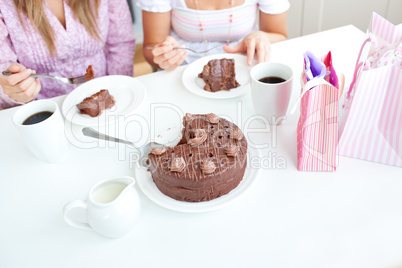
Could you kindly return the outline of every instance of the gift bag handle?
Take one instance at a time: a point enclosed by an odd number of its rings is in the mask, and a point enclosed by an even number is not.
[[[363,61],[361,61],[361,57],[364,47],[365,49],[366,44],[372,41],[372,37],[368,37],[363,43],[360,49],[359,56],[358,54],[357,60],[355,65],[355,69],[352,82],[347,93],[347,97],[345,98],[349,99],[353,88],[354,87],[358,77],[359,71],[360,71],[363,64]]]
[[[307,91],[319,85],[326,84],[332,86],[331,84],[324,79],[322,78],[316,78],[311,80],[304,84],[303,75],[301,75],[300,82],[303,90],[293,106],[291,110],[291,114],[294,114],[298,104]]]

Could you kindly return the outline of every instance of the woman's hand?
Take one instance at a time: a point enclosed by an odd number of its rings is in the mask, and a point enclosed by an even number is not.
[[[279,14],[271,14],[263,13],[261,10],[259,13],[259,31],[252,32],[248,35],[237,45],[233,47],[225,46],[223,48],[226,52],[231,53],[243,53],[247,52],[247,61],[250,66],[253,62],[255,53],[257,53],[257,59],[258,63],[264,62],[269,60],[271,51],[271,43],[275,43],[281,41],[286,40],[287,36],[286,21],[286,12]]]
[[[5,76],[0,74],[0,84],[3,88],[3,92],[9,96],[13,100],[24,103],[28,102],[34,99],[38,94],[41,88],[39,78],[33,78],[28,76],[36,71],[30,69],[26,69],[23,65],[17,63],[13,63],[6,69],[14,74],[9,76]]]
[[[174,70],[186,59],[188,55],[188,51],[180,49],[172,49],[180,45],[178,43],[173,37],[169,36],[164,41],[155,48],[152,51],[153,58],[153,62],[158,65],[161,69],[170,70]]]
[[[245,37],[240,43],[233,47],[231,47],[226,45],[222,48],[226,51],[224,52],[233,53],[247,53],[247,62],[250,66],[253,62],[255,52],[257,55],[257,59],[258,63],[264,62],[269,60],[271,51],[271,44],[269,34],[265,32],[261,31],[254,31]]]

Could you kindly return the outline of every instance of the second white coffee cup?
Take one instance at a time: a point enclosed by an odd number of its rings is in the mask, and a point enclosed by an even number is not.
[[[256,65],[250,70],[251,86],[251,91],[253,106],[256,113],[263,116],[272,124],[281,124],[286,115],[292,91],[293,73],[292,69],[288,66],[277,62],[265,62]]]

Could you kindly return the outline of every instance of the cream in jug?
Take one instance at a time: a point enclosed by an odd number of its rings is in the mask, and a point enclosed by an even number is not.
[[[112,238],[120,237],[130,232],[134,227],[139,217],[141,211],[139,195],[134,187],[135,182],[134,178],[128,176],[119,178],[101,181],[93,186],[89,192],[87,200],[74,200],[65,205],[64,210],[64,218],[67,223],[74,227],[86,229],[91,229],[104,236]],[[70,217],[69,212],[73,209],[85,209],[86,215],[87,223],[83,223],[75,220]]]

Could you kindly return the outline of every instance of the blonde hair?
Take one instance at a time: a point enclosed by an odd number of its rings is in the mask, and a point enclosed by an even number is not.
[[[43,6],[43,0],[13,0],[14,3],[17,9],[28,17],[30,21],[39,32],[46,44],[51,55],[56,54],[56,48],[54,42],[54,31],[47,18]],[[96,21],[98,17],[98,9],[101,0],[71,0],[67,2],[73,13],[81,24],[85,27],[86,31],[94,38],[100,40],[99,30]],[[22,23],[20,12],[19,15],[20,22]]]

